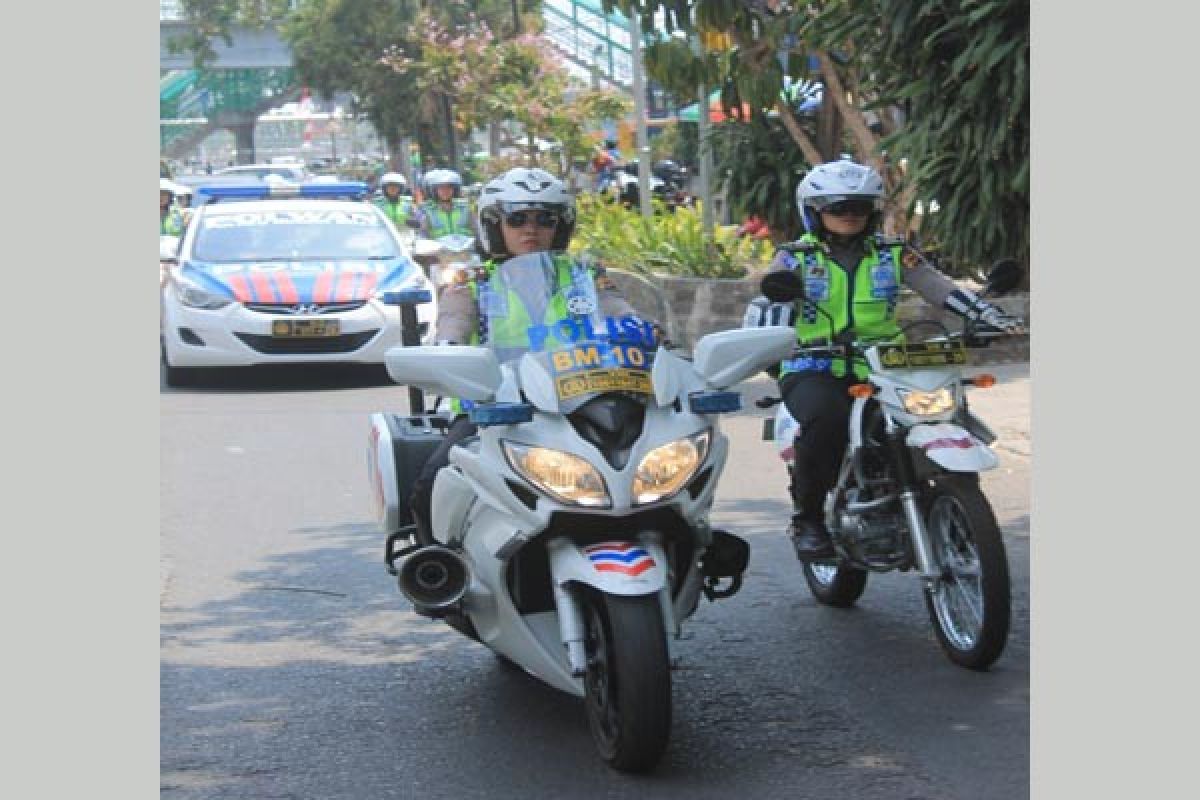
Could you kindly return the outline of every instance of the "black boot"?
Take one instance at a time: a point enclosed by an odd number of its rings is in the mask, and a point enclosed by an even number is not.
[[[800,560],[807,561],[835,557],[835,552],[830,535],[823,521],[797,514],[793,517],[788,533],[791,539],[797,556]]]

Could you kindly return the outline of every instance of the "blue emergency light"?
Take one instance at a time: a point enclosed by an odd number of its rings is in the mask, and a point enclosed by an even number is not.
[[[692,412],[698,414],[711,414],[735,412],[741,410],[741,398],[740,393],[727,391],[709,391],[689,394],[689,407]]]
[[[388,290],[383,292],[381,298],[382,302],[386,305],[413,305],[431,302],[433,298],[432,293],[426,289],[404,289],[402,290]]]
[[[470,421],[480,427],[517,424],[532,421],[534,409],[532,405],[525,403],[491,403],[489,404],[475,404],[469,409],[468,414]]]
[[[195,190],[197,198],[209,202],[241,200],[257,200],[291,198],[324,199],[346,199],[359,200],[366,196],[369,187],[363,182],[327,182],[302,184],[280,183],[269,183],[250,185],[211,186],[198,186]]]

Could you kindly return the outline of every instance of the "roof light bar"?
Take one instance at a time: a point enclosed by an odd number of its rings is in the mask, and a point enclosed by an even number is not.
[[[339,182],[337,183],[288,184],[280,183],[253,185],[213,186],[198,186],[195,190],[199,200],[210,202],[237,200],[255,200],[288,198],[333,199],[337,198],[362,199],[367,194],[368,188],[364,182]]]

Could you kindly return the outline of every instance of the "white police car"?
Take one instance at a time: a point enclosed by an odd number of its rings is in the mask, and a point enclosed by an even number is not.
[[[367,187],[361,183],[323,183],[302,185],[202,186],[197,189],[199,207],[181,242],[175,263],[169,264],[162,287],[161,325],[162,351],[168,385],[181,385],[196,377],[197,368],[258,365],[272,363],[348,363],[383,364],[386,350],[402,343],[401,307],[383,302],[406,290],[426,290],[431,294],[416,306],[420,343],[433,343],[436,306],[431,283],[402,244],[396,229],[377,208],[363,201]]]

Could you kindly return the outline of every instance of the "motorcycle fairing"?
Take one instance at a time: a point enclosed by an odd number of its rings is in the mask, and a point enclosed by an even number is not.
[[[659,593],[666,585],[666,558],[660,547],[650,542],[620,540],[582,546],[561,537],[556,537],[547,544],[553,581],[560,586],[578,582],[608,594],[634,596]]]
[[[999,463],[999,459],[992,450],[965,429],[949,423],[915,425],[910,429],[906,440],[908,445],[922,451],[926,457],[947,470],[957,472],[979,472],[995,468]]]

